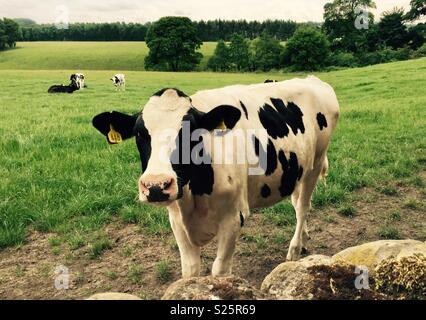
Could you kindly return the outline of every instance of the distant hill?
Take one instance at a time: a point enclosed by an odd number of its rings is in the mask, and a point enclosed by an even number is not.
[[[37,25],[37,22],[31,19],[25,18],[14,18],[16,19],[12,19],[16,22],[21,26],[24,27],[28,27]]]

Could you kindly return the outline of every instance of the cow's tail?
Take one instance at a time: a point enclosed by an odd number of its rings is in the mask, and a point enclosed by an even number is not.
[[[327,155],[326,155],[324,159],[320,175],[321,180],[323,181],[324,185],[326,185],[326,179],[328,175],[329,167],[329,163]]]

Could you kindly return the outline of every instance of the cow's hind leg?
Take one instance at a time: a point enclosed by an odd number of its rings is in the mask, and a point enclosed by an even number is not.
[[[307,242],[309,238],[307,227],[307,222],[306,222],[309,211],[311,207],[311,197],[316,185],[322,166],[317,166],[314,170],[307,172],[300,186],[299,185],[300,190],[298,193],[297,201],[294,200],[295,196],[292,196],[292,202],[295,206],[297,222],[296,227],[295,233],[290,243],[289,250],[287,256],[287,260],[297,260],[299,257],[303,247],[306,249]]]
[[[305,221],[302,231],[302,251],[301,249],[302,254],[306,253],[307,251],[307,243],[310,238],[308,231],[307,222],[307,218],[306,216]],[[293,206],[295,209],[296,210],[300,194],[300,186],[298,186],[294,191],[291,197],[291,201]]]
[[[181,216],[179,211],[169,209],[169,217],[172,229],[176,239],[179,249],[181,258],[182,274],[182,278],[188,278],[192,277],[199,276],[200,272],[201,265],[201,261],[200,257],[201,253],[201,248],[192,244],[188,237],[183,225]]]
[[[230,218],[230,219],[224,221],[219,228],[221,231],[218,235],[218,245],[217,256],[214,262],[212,270],[212,276],[226,276],[231,274],[232,270],[232,262],[234,254],[237,239],[238,239],[241,227],[239,219]]]

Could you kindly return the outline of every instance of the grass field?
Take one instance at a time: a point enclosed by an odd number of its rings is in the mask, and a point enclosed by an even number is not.
[[[66,69],[85,70],[111,70],[124,71],[128,70],[139,71],[144,70],[144,58],[148,53],[148,49],[145,42],[21,42],[17,44],[17,50],[9,50],[0,54],[0,70],[5,69],[30,70],[62,70]],[[203,70],[214,51],[216,43],[212,42],[205,42],[200,50],[203,55],[203,59],[200,64],[199,68]]]
[[[169,86],[178,87],[190,94],[200,89],[211,88],[232,84],[262,82],[266,77],[289,78],[295,75],[184,73],[160,73],[128,72],[128,91],[116,94],[108,80],[111,72],[105,71],[86,72],[88,88],[73,95],[47,95],[46,90],[50,84],[65,82],[71,71],[31,71],[3,70],[1,80],[0,111],[2,115],[0,122],[0,162],[0,247],[23,243],[28,225],[40,231],[54,231],[70,237],[99,228],[116,214],[125,218],[141,220],[154,232],[167,228],[167,219],[156,210],[136,204],[136,182],[139,172],[139,158],[132,142],[112,147],[105,144],[104,140],[91,126],[91,118],[99,112],[115,109],[126,112],[139,111],[151,94],[160,88]],[[320,187],[315,195],[314,204],[318,206],[338,205],[345,202],[354,190],[367,186],[391,185],[397,180],[409,178],[424,168],[426,160],[426,93],[426,59],[382,65],[366,68],[319,74],[321,78],[334,86],[341,102],[342,118],[330,150],[331,170],[327,187]]]
[[[125,50],[117,44],[83,44],[93,60],[83,59],[81,70],[86,74],[88,88],[72,95],[47,95],[46,90],[52,84],[65,83],[76,67],[79,55],[69,50],[74,44],[60,44],[58,48],[47,42],[45,49],[39,44],[24,44],[25,48],[0,54],[0,182],[0,283],[5,289],[0,288],[0,297],[20,296],[13,291],[16,286],[24,288],[25,296],[44,297],[42,288],[51,287],[49,278],[40,284],[41,291],[34,291],[33,279],[39,279],[39,273],[47,274],[47,263],[51,268],[60,263],[72,264],[73,269],[84,268],[86,274],[75,274],[75,284],[88,289],[84,278],[101,279],[109,284],[104,289],[128,290],[139,293],[141,282],[154,297],[159,297],[170,273],[169,281],[179,277],[178,257],[165,210],[138,204],[136,182],[140,172],[139,158],[133,141],[112,147],[91,127],[91,118],[99,112],[111,110],[134,112],[140,110],[151,94],[164,87],[177,87],[190,95],[200,89],[213,88],[238,83],[245,84],[263,82],[266,78],[288,79],[299,75],[281,74],[155,73],[127,71],[127,92],[115,92],[109,80],[113,70],[87,70],[133,68],[136,56],[128,57],[129,47]],[[327,185],[320,184],[314,195],[314,220],[318,225],[314,228],[315,252],[328,252],[368,239],[409,237],[426,240],[425,172],[426,164],[426,58],[415,60],[334,72],[316,74],[334,87],[341,104],[342,116],[329,153],[331,167]],[[238,250],[238,259],[245,262],[238,265],[236,272],[244,277],[253,277],[252,269],[241,272],[243,265],[260,267],[256,281],[272,269],[271,264],[282,262],[295,222],[294,211],[287,201],[253,215],[254,223],[242,236],[242,246]],[[30,255],[37,271],[24,273]],[[140,280],[148,269],[155,275],[153,280]],[[68,293],[69,297],[84,296],[90,291]],[[138,231],[123,229],[123,225],[135,225]],[[42,52],[48,52],[54,58],[42,59]],[[357,236],[357,231],[367,229],[368,235]],[[102,274],[89,274],[91,269],[102,270]],[[129,233],[138,239],[132,246]],[[60,294],[51,289],[46,297]],[[100,289],[99,285],[93,284],[90,292]],[[48,247],[41,250],[39,246],[41,240]],[[134,48],[143,48],[141,43],[133,43]],[[118,221],[122,227],[109,227]],[[33,68],[53,70],[20,70]],[[108,250],[113,253],[101,259]],[[83,267],[75,261],[84,260]],[[172,260],[157,261],[168,257]]]

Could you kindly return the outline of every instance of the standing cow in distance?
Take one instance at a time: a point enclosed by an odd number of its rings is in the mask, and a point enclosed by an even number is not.
[[[125,75],[123,74],[116,74],[111,78],[111,82],[112,80],[114,86],[115,86],[117,91],[121,91],[119,90],[125,91],[126,89],[126,84]]]
[[[93,125],[113,144],[134,137],[140,156],[143,173],[138,181],[139,201],[167,207],[172,228],[181,254],[182,274],[184,278],[198,276],[200,272],[200,249],[216,237],[218,241],[217,256],[213,264],[212,272],[214,276],[230,275],[232,271],[232,261],[239,233],[250,213],[251,209],[271,206],[290,196],[297,215],[296,229],[289,246],[287,260],[296,260],[307,245],[308,237],[307,218],[311,205],[311,197],[320,176],[325,173],[328,166],[327,151],[339,117],[339,104],[333,88],[316,77],[311,76],[304,79],[296,79],[275,83],[248,85],[237,85],[219,89],[200,91],[190,97],[176,89],[163,89],[151,97],[141,112],[129,115],[114,111],[100,114],[93,118]],[[221,162],[222,156],[242,155],[239,161]],[[227,144],[226,139],[233,141],[239,138],[241,133],[245,143]],[[242,146],[246,147],[247,154],[238,152]]]
[[[84,74],[80,73],[75,73],[70,76],[70,81],[74,81],[77,85],[79,89],[87,88],[86,87],[85,82],[85,78]]]

